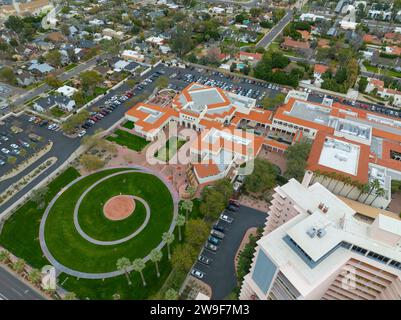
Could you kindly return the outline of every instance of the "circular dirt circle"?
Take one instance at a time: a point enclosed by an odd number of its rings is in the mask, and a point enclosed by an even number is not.
[[[103,212],[106,218],[113,221],[117,221],[125,219],[133,213],[135,209],[135,201],[132,196],[126,195],[119,195],[111,198],[106,202],[103,208]]]

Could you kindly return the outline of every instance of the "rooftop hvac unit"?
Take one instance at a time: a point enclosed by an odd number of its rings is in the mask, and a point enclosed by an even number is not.
[[[322,210],[324,213],[328,213],[327,212],[329,208],[326,206],[324,206]]]
[[[314,227],[312,227],[308,229],[306,233],[307,233],[310,238],[314,238],[317,232],[317,229]]]
[[[324,228],[320,228],[317,232],[317,236],[320,238],[323,238],[326,234],[326,232]]]

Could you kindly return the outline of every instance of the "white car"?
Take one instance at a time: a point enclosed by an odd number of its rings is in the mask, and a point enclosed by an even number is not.
[[[191,275],[195,276],[196,278],[201,279],[204,277],[204,273],[202,271],[195,269],[194,268],[191,272]]]
[[[18,145],[14,144],[9,145],[14,149],[18,149],[19,148]]]
[[[32,122],[37,119],[36,118],[35,116],[31,116],[28,120],[30,122]]]
[[[82,130],[78,135],[78,137],[82,137],[86,134],[86,130]]]
[[[2,148],[1,151],[6,154],[9,154],[10,152],[8,149],[4,148]]]
[[[234,219],[224,214],[221,214],[220,217],[220,219],[228,223],[232,223]]]

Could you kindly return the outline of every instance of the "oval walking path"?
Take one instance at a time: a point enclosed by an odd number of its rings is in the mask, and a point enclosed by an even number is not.
[[[78,271],[65,266],[57,261],[53,256],[47,246],[44,234],[45,224],[50,211],[54,204],[63,193],[73,185],[88,176],[96,173],[116,169],[129,169],[124,171],[125,173],[134,172],[139,172],[151,174],[159,178],[166,186],[168,188],[173,199],[173,219],[168,232],[172,233],[174,231],[176,224],[176,219],[178,215],[178,210],[179,196],[172,186],[162,175],[157,172],[154,172],[143,166],[136,165],[131,167],[127,166],[121,167],[111,167],[102,169],[88,175],[82,176],[71,182],[60,191],[56,195],[50,202],[45,211],[40,224],[39,235],[39,242],[44,255],[48,260],[56,269],[58,272],[62,272],[78,278],[93,279],[102,279],[114,277],[124,274],[124,270],[118,270],[102,273],[91,273]],[[155,249],[160,250],[164,247],[165,241],[162,240]],[[143,258],[144,262],[150,261],[150,253]],[[132,265],[128,270],[129,272],[133,270]],[[74,213],[74,225],[75,223],[75,211]],[[121,172],[117,172],[117,174],[122,174],[122,170]],[[115,173],[110,175],[116,175]],[[107,178],[111,176],[109,176],[104,177]]]

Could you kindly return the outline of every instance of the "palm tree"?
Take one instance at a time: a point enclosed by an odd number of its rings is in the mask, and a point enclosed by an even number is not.
[[[167,290],[165,294],[165,299],[168,300],[177,300],[178,298],[178,292],[172,288],[171,288]]]
[[[369,184],[361,184],[359,188],[360,192],[357,198],[355,199],[359,201],[359,198],[364,194],[369,192],[370,188]]]
[[[173,234],[169,232],[164,232],[162,236],[163,241],[167,244],[168,252],[168,257],[169,261],[171,259],[170,248],[170,244],[172,244],[174,240],[175,237],[174,234]]]
[[[146,266],[144,259],[138,258],[133,261],[132,266],[135,271],[139,272],[143,283],[143,286],[146,286],[146,283],[143,274],[143,270]]]
[[[9,261],[10,257],[10,253],[6,250],[2,250],[1,252],[0,250],[0,262],[3,263],[7,263]]]
[[[379,196],[380,196],[380,197],[385,195],[385,190],[383,188],[379,187],[380,188],[376,189],[376,194],[375,198],[371,201],[370,205],[372,205]]]
[[[77,298],[75,293],[73,292],[69,292],[65,294],[63,300],[76,300]]]
[[[131,263],[129,259],[125,257],[121,257],[123,258],[118,259],[116,265],[118,270],[123,271],[127,279],[129,285],[131,285],[132,284],[130,279],[129,276],[129,268],[131,265]]]
[[[369,185],[370,189],[368,194],[363,202],[364,203],[365,203],[372,193],[373,191],[377,190],[381,187],[380,184],[379,180],[377,179],[372,180],[374,181],[370,181]]]
[[[150,253],[150,257],[151,261],[155,263],[157,273],[157,277],[160,277],[159,266],[158,267],[158,262],[160,262],[163,256],[162,252],[159,250],[155,248]]]
[[[42,278],[41,272],[39,270],[35,269],[33,269],[28,275],[28,280],[34,284],[39,284]]]
[[[342,192],[345,187],[345,186],[350,185],[352,185],[352,179],[349,177],[345,177],[343,181],[343,185],[339,192],[339,194],[340,196]]]
[[[179,235],[179,241],[183,240],[182,239],[181,227],[185,225],[186,220],[185,216],[181,215],[178,215],[176,219],[176,223],[178,227]]]
[[[189,185],[187,188],[187,192],[189,193],[191,198],[194,196],[197,188],[195,186]]]
[[[184,200],[181,204],[181,209],[185,211],[186,213],[186,220],[188,220],[189,211],[190,212],[191,212],[193,208],[193,202],[190,200]]]

